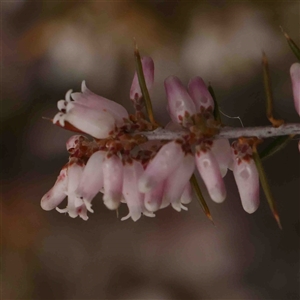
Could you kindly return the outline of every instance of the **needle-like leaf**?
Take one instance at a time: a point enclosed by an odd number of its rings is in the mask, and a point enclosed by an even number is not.
[[[263,52],[262,60],[263,70],[263,77],[265,90],[266,98],[266,107],[267,117],[274,127],[278,127],[282,125],[284,121],[280,119],[275,119],[273,116],[273,96],[271,84],[271,80],[269,72],[268,62],[266,54]]]
[[[267,200],[274,217],[280,229],[282,229],[282,228],[279,216],[277,210],[275,201],[271,192],[271,191],[265,172],[263,168],[261,160],[257,152],[256,146],[253,146],[253,158],[255,162],[258,171],[261,184],[265,194]]]
[[[193,174],[190,180],[190,181],[197,196],[198,201],[202,208],[205,214],[210,221],[215,225],[211,215],[210,212],[210,211],[203,196],[200,188],[195,175]]]
[[[137,45],[136,43],[134,54],[136,63],[136,68],[138,79],[142,94],[144,99],[147,112],[149,119],[152,124],[153,125],[158,126],[157,122],[155,121],[152,107],[152,103],[150,98],[149,93],[147,88],[145,79],[142,65],[141,58]]]

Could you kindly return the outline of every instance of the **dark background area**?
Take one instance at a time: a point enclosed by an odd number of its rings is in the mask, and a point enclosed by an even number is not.
[[[240,117],[245,126],[268,125],[265,110],[261,65],[261,51],[265,51],[269,59],[275,102],[276,115],[290,122],[299,122],[293,103],[289,69],[295,59],[280,30],[279,25],[300,45],[300,1],[118,1],[56,1],[2,1],[1,6],[2,29],[1,36],[2,53],[1,66],[1,152],[2,159],[1,222],[1,273],[2,299],[299,299],[299,155],[296,141],[292,141],[284,150],[267,160],[264,164],[280,213],[283,231],[278,229],[262,192],[260,207],[254,215],[248,215],[242,209],[231,171],[225,178],[228,194],[224,204],[215,204],[206,196],[216,227],[208,221],[195,199],[188,207],[188,212],[178,213],[169,207],[158,212],[155,218],[141,218],[136,224],[130,220],[120,222],[115,213],[104,208],[100,195],[93,201],[94,212],[87,222],[80,219],[72,219],[55,211],[45,212],[40,207],[40,198],[52,187],[61,168],[68,158],[64,143],[72,134],[54,126],[41,117],[53,117],[57,110],[56,103],[71,88],[78,92],[83,78],[92,91],[122,104],[131,112],[129,91],[134,72],[133,42],[135,38],[143,55],[150,55],[155,61],[155,85],[151,92],[156,118],[163,124],[167,123],[166,100],[162,81],[169,75],[179,76],[185,84],[193,76],[199,75],[213,85],[222,111],[228,115]],[[232,126],[241,126],[237,120],[224,118],[224,122]],[[124,216],[127,211],[123,204],[119,215]]]

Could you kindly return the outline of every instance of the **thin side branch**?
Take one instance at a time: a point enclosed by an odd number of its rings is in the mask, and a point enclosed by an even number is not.
[[[213,137],[216,139],[226,138],[227,139],[235,139],[241,137],[249,137],[268,138],[277,136],[292,135],[300,134],[300,123],[292,123],[288,124],[285,124],[281,126],[276,128],[272,126],[256,127],[235,128],[231,127],[225,127],[221,128],[219,133]],[[186,135],[189,131],[172,131],[160,128],[159,128],[154,131],[148,132],[142,132],[140,133],[149,139],[147,140],[174,140]]]

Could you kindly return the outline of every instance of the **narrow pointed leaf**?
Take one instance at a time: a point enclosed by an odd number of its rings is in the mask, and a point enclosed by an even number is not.
[[[257,152],[257,150],[255,146],[253,148],[253,158],[255,162],[258,171],[261,184],[265,194],[267,200],[274,217],[280,229],[282,229],[282,228],[275,201],[272,194],[267,178],[264,170],[262,164],[261,160]]]
[[[274,139],[259,155],[262,160],[263,160],[271,156],[277,152],[283,149],[292,139],[295,135],[288,135],[286,136],[280,136]]]
[[[214,112],[213,112],[215,119],[216,120],[221,123],[222,123],[221,118],[221,116],[218,103],[216,99],[216,98],[213,88],[209,82],[209,84],[208,89],[214,101]]]
[[[190,180],[190,181],[197,196],[198,201],[207,217],[211,222],[215,225],[211,215],[210,212],[210,211],[203,196],[199,186],[195,175],[193,174]]]
[[[296,57],[298,60],[299,62],[300,60],[300,50],[296,43],[292,40],[288,34],[283,31],[283,33],[288,43],[288,44]]]
[[[279,119],[275,119],[273,116],[273,96],[271,84],[271,80],[269,72],[268,62],[266,54],[263,52],[262,60],[263,70],[263,75],[264,85],[266,97],[266,109],[267,117],[274,127],[278,127],[282,125],[284,121]]]
[[[142,94],[144,99],[147,112],[150,121],[153,125],[157,125],[156,121],[155,121],[153,113],[152,104],[149,93],[147,88],[143,70],[140,54],[138,49],[136,45],[136,47],[134,52],[136,64],[136,68],[138,79]]]

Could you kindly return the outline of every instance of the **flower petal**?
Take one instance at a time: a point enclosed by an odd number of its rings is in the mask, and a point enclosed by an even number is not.
[[[141,216],[141,214],[144,208],[143,202],[144,200],[144,195],[139,191],[137,186],[138,180],[143,172],[143,168],[141,164],[133,159],[132,163],[126,163],[123,170],[124,174],[123,179],[123,195],[127,204],[129,211],[129,215],[120,220],[126,220],[130,216],[133,221],[137,221]]]
[[[120,204],[122,196],[123,176],[123,165],[119,157],[115,155],[108,157],[106,156],[103,163],[103,169],[104,181],[103,179],[104,193],[103,200],[106,207],[112,210],[117,209]]]
[[[159,183],[165,180],[180,164],[184,156],[181,145],[174,141],[173,141],[166,144],[160,149],[156,155],[148,165],[145,170],[143,174],[139,180],[139,190],[144,193],[148,192],[152,189],[156,187]]]
[[[67,169],[65,166],[61,171],[53,187],[45,194],[41,200],[41,206],[43,210],[49,211],[53,209],[59,205],[62,202],[66,196],[67,189],[68,175]]]
[[[191,79],[188,85],[188,90],[191,97],[196,107],[197,112],[201,112],[201,107],[205,109],[211,109],[212,112],[214,108],[214,102],[212,97],[209,91],[208,90],[206,85],[201,77],[196,77],[192,79]]]
[[[78,129],[94,137],[99,139],[106,138],[114,131],[115,125],[115,120],[112,115],[105,111],[100,112],[90,109],[85,106],[75,103],[69,103],[67,109],[68,112],[65,116],[64,121],[68,121],[72,125]]]
[[[222,177],[224,177],[227,173],[227,171],[232,162],[231,147],[228,139],[215,139],[213,142],[211,149],[216,159],[217,159]]]
[[[219,165],[216,159],[213,154],[210,150],[205,151],[201,151],[200,147],[197,145],[195,155],[196,163],[198,170],[205,184],[209,194],[212,200],[218,203],[220,203],[224,201],[226,197],[226,191],[225,187],[220,171]]]
[[[176,210],[180,212],[181,210],[181,203],[180,199],[187,184],[194,171],[195,167],[195,163],[194,158],[191,154],[187,154],[183,159],[179,167],[170,174],[166,181],[164,191],[164,203],[171,203],[172,207]]]
[[[89,211],[93,212],[91,208],[91,202],[92,200],[100,190],[103,186],[103,162],[106,152],[104,151],[97,151],[90,157],[86,165],[84,170],[78,187],[76,190],[76,196],[84,201]]]
[[[166,79],[164,83],[167,96],[168,104],[168,109],[172,120],[180,124],[182,123],[187,115],[191,116],[196,113],[196,108],[194,103],[187,91],[181,82],[176,76],[171,76]]]
[[[235,159],[233,166],[233,173],[236,181],[240,196],[243,208],[246,212],[250,214],[255,212],[259,205],[259,175],[255,163],[252,159],[248,161],[237,159]]]
[[[180,202],[183,204],[188,204],[192,201],[193,195],[192,187],[190,183],[191,182],[188,182],[185,187],[180,199]]]

